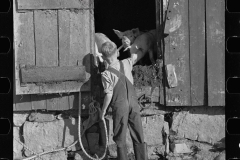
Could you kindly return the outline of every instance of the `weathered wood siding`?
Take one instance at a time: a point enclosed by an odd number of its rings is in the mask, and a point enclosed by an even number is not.
[[[165,39],[165,56],[164,54],[165,65],[172,64],[175,68],[175,72],[177,76],[178,84],[176,87],[172,88],[166,87],[166,106],[200,106],[204,105],[213,106],[225,106],[225,90],[224,92],[225,84],[225,76],[224,63],[225,59],[224,55],[225,51],[225,41],[224,32],[225,28],[224,23],[225,17],[224,13],[225,1],[221,0],[217,1],[213,0],[171,0],[169,4],[169,10],[167,14],[165,33],[169,34]]]
[[[14,47],[15,73],[14,110],[57,110],[78,109],[78,91],[85,91],[82,96],[82,101],[86,106],[90,99],[85,97],[90,97],[91,83],[89,78],[91,73],[91,63],[90,59],[93,48],[94,34],[93,4],[92,0],[85,0],[81,1],[75,0],[64,0],[56,1],[40,0],[36,1],[22,0],[18,0],[13,2],[14,26]],[[20,70],[25,66],[35,67],[36,75],[39,73],[38,70],[44,71],[44,66],[49,68],[54,67],[59,71],[66,66],[84,69],[86,81],[82,82],[81,78],[71,79],[71,75],[66,79],[55,83],[29,83],[31,82],[22,83]],[[48,79],[52,79],[51,75],[55,75],[50,73],[49,72]]]
[[[217,0],[219,1],[211,0],[206,0],[206,20],[207,44],[207,65],[208,93],[208,105],[211,106],[220,106],[224,104],[225,104],[225,11],[224,13],[225,7],[225,1],[223,0]]]
[[[171,88],[166,87],[166,106],[186,106],[191,105],[190,92],[191,94],[190,87],[190,68],[189,64],[190,60],[189,51],[189,21],[188,17],[189,13],[189,5],[187,0],[170,0],[169,3],[170,3],[168,13],[167,19],[166,23],[170,23],[171,25],[169,28],[169,35],[165,39],[165,65],[171,64],[175,67],[175,71],[177,76],[178,83],[177,87]]]

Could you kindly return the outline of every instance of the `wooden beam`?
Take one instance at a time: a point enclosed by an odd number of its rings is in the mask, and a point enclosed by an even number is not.
[[[204,1],[192,0],[190,1],[189,2],[189,23],[190,29],[189,27],[190,38],[189,42],[190,44],[190,62],[191,84],[191,98],[192,106],[197,106],[204,105],[204,97],[205,89],[204,91],[205,83],[205,31],[205,6]]]
[[[32,66],[34,67],[29,67],[21,68],[21,72],[20,76],[22,81],[20,82],[25,83],[40,83],[53,82],[72,81],[80,81],[82,82],[86,80],[86,78],[85,67],[81,66],[72,66],[52,67],[38,67]]]
[[[225,26],[224,28],[225,20],[225,10],[224,12],[225,5],[225,1],[223,0],[217,0],[219,1],[211,0],[207,0],[206,3],[206,21],[207,43],[207,59],[208,91],[208,106],[224,106],[225,104],[225,49]]]
[[[47,10],[56,9],[82,9],[93,8],[93,1],[91,4],[91,0],[80,0],[82,1],[76,0],[17,0],[17,9],[20,10],[27,10],[44,9],[49,9]]]

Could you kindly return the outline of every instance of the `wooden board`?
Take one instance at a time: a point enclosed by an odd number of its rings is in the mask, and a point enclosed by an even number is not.
[[[58,38],[57,19],[57,11],[53,10],[44,11],[36,10],[34,11],[35,35],[36,55],[36,66],[58,66]]]
[[[86,55],[90,53],[90,48],[89,43],[90,45],[90,40],[89,35],[90,37],[89,24],[89,15],[88,17],[89,11],[87,10],[79,10],[75,12],[70,12],[70,51],[69,64],[72,65],[84,65],[82,62]],[[77,63],[80,62],[80,64]]]
[[[39,109],[43,110],[47,109],[46,104],[46,96],[44,95],[31,95],[32,110],[38,110]]]
[[[59,95],[55,94],[50,94],[46,95],[46,100],[47,110],[58,110],[59,106]]]
[[[166,87],[166,105],[169,106],[180,106],[191,105],[190,98],[190,81],[189,58],[189,41],[188,18],[188,1],[186,0],[174,0],[172,9],[168,10],[172,13],[170,14],[176,15],[173,17],[177,17],[175,23],[179,23],[172,26],[179,26],[176,28],[172,28],[170,33],[166,39],[165,37],[165,65],[172,64],[175,68],[177,78],[178,82],[178,86],[174,88],[170,88]]]
[[[223,0],[217,0],[219,1],[211,0],[206,0],[206,18],[207,46],[207,59],[208,93],[208,105],[211,106],[224,106],[225,104],[225,64],[225,10],[225,1]]]
[[[15,69],[15,84],[16,94],[20,94],[23,93],[28,94],[31,92],[35,92],[35,93],[39,92],[39,87],[31,84],[24,87],[20,87],[20,83],[19,74],[20,67],[18,67],[22,64],[31,65],[35,65],[35,52],[34,35],[33,16],[33,12],[19,13],[16,12],[16,8],[15,3],[13,3],[13,7],[14,25],[14,49]]]
[[[21,68],[21,79],[23,83],[30,83],[53,82],[72,81],[79,81],[84,82],[86,79],[85,67],[71,66],[51,67],[38,67],[32,66],[34,67],[27,68],[29,67]]]
[[[76,8],[80,9],[87,8],[92,8],[93,2],[90,0],[17,0],[18,4],[18,9],[23,10],[41,9],[71,9]]]
[[[68,100],[69,98],[69,109],[78,109],[79,105],[79,93],[70,93],[69,96]]]
[[[160,57],[163,56],[163,45],[162,40],[161,33],[162,25],[164,24],[161,24],[161,19],[160,19],[162,15],[161,14],[161,8],[163,8],[158,0],[155,0],[156,8],[156,24],[157,40],[157,54],[158,56],[156,57]],[[165,100],[164,92],[164,88],[162,87],[160,87],[159,91],[159,95],[158,99],[160,104],[163,105],[164,105],[164,98]],[[162,83],[163,85],[163,82]]]
[[[58,110],[68,110],[69,108],[69,101],[68,96],[70,95],[66,94],[62,94],[62,96],[60,93],[59,102]]]
[[[191,85],[191,100],[192,106],[197,106],[204,105],[204,100],[205,100],[204,96],[205,90],[204,91],[205,85],[205,54],[205,1],[194,0],[190,0],[189,3],[189,23],[190,29],[189,27],[190,33],[190,63]]]
[[[82,85],[84,83],[74,82],[64,82],[55,86],[44,85],[26,84],[20,84],[19,71],[19,64],[25,64],[41,66],[85,66],[86,70],[88,73],[87,78],[90,78],[90,53],[92,53],[91,46],[93,46],[90,41],[95,41],[91,37],[92,33],[94,33],[94,21],[93,14],[88,10],[80,10],[82,11],[74,10],[55,10],[51,11],[35,10],[34,11],[30,10],[23,13],[16,12],[16,1],[13,5],[14,9],[14,44],[15,52],[14,59],[15,57],[16,94],[29,94],[50,93],[54,93],[75,92],[80,90],[83,91],[89,91],[91,87],[90,81]],[[18,61],[19,57],[23,62]],[[58,49],[58,42],[60,46]]]
[[[70,64],[69,57],[71,56],[70,51],[70,17],[70,11],[68,10],[58,10],[58,14],[59,32],[59,66],[69,66]]]
[[[17,111],[31,110],[32,108],[31,102],[31,98],[30,95],[17,95],[14,97],[15,103],[14,101],[16,110]]]

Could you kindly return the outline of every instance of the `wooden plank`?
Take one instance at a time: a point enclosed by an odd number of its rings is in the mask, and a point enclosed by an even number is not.
[[[59,30],[59,66],[66,66],[70,65],[69,62],[69,57],[71,56],[70,51],[70,11],[68,10],[58,10]]]
[[[32,109],[32,110],[36,110],[40,109],[43,110],[47,109],[46,104],[46,96],[44,95],[31,95]]]
[[[188,1],[186,0],[173,0],[173,5],[170,9],[171,14],[176,15],[173,17],[177,17],[174,22],[174,23],[178,23],[173,26],[179,26],[178,28],[174,28],[174,31],[170,32],[170,33],[166,39],[165,37],[165,65],[172,64],[175,68],[176,73],[178,82],[178,86],[174,88],[170,88],[166,87],[166,105],[169,106],[182,106],[191,105],[190,98],[190,82],[189,59],[189,41],[188,18]]]
[[[45,66],[43,67],[50,66],[58,66],[58,28],[57,19],[58,19],[56,10],[48,10],[44,11],[40,10],[35,10],[34,12],[35,28],[36,49],[36,66]],[[46,95],[46,106],[47,110],[58,110],[58,106],[59,106],[58,102],[59,98],[55,95]],[[40,86],[40,91],[41,93],[42,89]],[[51,85],[54,86],[55,88],[55,85]],[[57,75],[52,75],[55,76]]]
[[[50,94],[46,95],[46,100],[47,110],[58,110],[59,106],[59,95],[55,94]]]
[[[16,95],[14,99],[15,99],[15,107],[17,111],[20,111],[31,110],[32,106],[31,102],[31,98],[30,95]]]
[[[90,41],[90,29],[88,16],[89,12],[88,10],[79,10],[75,12],[71,11],[70,14],[70,51],[69,64],[73,66],[78,64],[80,62],[79,66],[80,65],[83,65],[82,62],[85,56],[90,53],[90,45],[89,47]]]
[[[78,109],[79,105],[79,93],[70,93],[69,96],[69,109]]]
[[[189,2],[189,23],[190,29],[189,27],[190,35],[190,60],[191,82],[191,98],[192,106],[197,106],[204,105],[204,100],[205,74],[205,2],[203,1],[196,0],[192,0],[190,1]]]
[[[208,86],[208,105],[211,106],[224,106],[225,104],[225,64],[225,33],[225,1],[223,0],[216,1],[214,0],[207,0],[206,3],[206,18],[207,46],[207,64]]]
[[[57,11],[53,10],[49,10],[45,11],[35,10],[34,13],[35,34],[36,46],[36,66],[58,66],[58,38],[57,19]]]
[[[69,101],[68,96],[70,95],[66,94],[62,94],[62,96],[60,93],[59,101],[59,105],[58,110],[68,110],[69,108]]]
[[[17,0],[18,4],[18,9],[23,10],[29,10],[35,9],[33,10],[40,9],[72,9],[70,8],[75,9],[73,8],[79,9],[83,9],[92,8],[93,4],[94,3],[90,0],[80,0],[82,1],[76,0]]]
[[[79,107],[79,92],[75,92],[77,93],[73,93],[69,94],[69,103],[70,109],[78,109]],[[82,105],[84,104],[86,110],[87,109],[88,109],[89,104],[91,101],[91,92],[81,92],[81,103]],[[82,106],[81,105],[82,109],[83,109],[83,106]]]
[[[33,83],[50,82],[54,82],[71,81],[79,81],[84,82],[86,79],[85,67],[74,66],[70,66],[52,67],[39,67],[31,66],[33,67],[28,68],[30,67],[21,68],[21,74],[22,82],[25,83]]]
[[[37,92],[39,91],[39,87],[38,87],[34,85],[28,85],[24,87],[20,87],[19,72],[19,65],[22,64],[34,65],[35,63],[35,50],[34,35],[33,16],[33,12],[20,13],[16,12],[16,8],[15,3],[13,3],[13,7],[14,25],[14,49],[15,69],[15,82],[16,94],[23,94],[21,93],[29,94],[30,91]]]

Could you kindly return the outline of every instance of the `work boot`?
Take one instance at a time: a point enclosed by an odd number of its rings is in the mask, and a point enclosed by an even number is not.
[[[145,143],[137,143],[139,144],[135,144],[134,146],[135,160],[148,160],[147,148],[147,144]]]
[[[117,147],[117,160],[128,160],[127,151],[127,147],[125,146],[120,146],[122,147]]]

